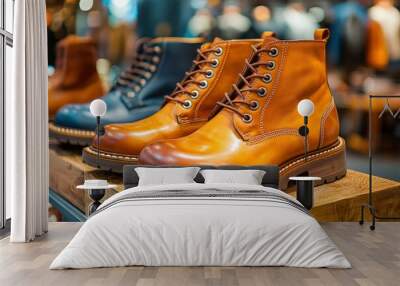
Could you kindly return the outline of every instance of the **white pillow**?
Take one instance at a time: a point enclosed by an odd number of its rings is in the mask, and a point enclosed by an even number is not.
[[[174,184],[195,183],[194,179],[198,173],[200,169],[199,167],[194,167],[172,168],[153,168],[139,167],[134,169],[138,175],[139,179],[138,185],[141,186],[155,185]]]
[[[262,185],[262,180],[266,172],[262,170],[247,169],[239,170],[225,170],[211,169],[207,169],[200,172],[204,178],[206,184],[211,183],[231,183],[238,184],[257,185]]]

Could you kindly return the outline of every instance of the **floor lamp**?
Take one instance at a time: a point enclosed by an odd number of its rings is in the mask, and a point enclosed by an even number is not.
[[[93,202],[89,206],[88,211],[89,215],[93,214],[101,204],[100,200],[103,198],[107,189],[111,189],[116,187],[115,185],[111,185],[105,180],[93,179],[85,180],[83,185],[77,186],[77,189],[80,189],[89,191],[89,195]],[[97,158],[99,163],[100,151],[100,138],[105,132],[104,127],[101,126],[101,118],[105,115],[107,110],[107,106],[105,102],[101,99],[97,99],[92,101],[90,105],[90,111],[92,115],[96,118],[96,124],[97,146]],[[97,166],[99,169],[99,165],[97,162]]]

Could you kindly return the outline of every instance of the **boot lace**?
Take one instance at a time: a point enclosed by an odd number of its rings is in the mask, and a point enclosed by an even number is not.
[[[147,80],[151,78],[152,74],[156,71],[158,62],[159,63],[160,60],[161,49],[158,45],[150,44],[148,39],[142,39],[138,46],[137,50],[136,55],[129,67],[122,72],[119,76],[116,82],[116,86],[125,86],[137,92],[146,84]]]
[[[210,53],[214,53],[218,56],[221,52],[221,48],[215,47],[213,48],[203,49],[204,50],[197,49],[198,57],[193,61],[193,65],[191,71],[185,73],[185,77],[181,82],[176,84],[176,88],[171,94],[164,97],[167,101],[173,101],[178,103],[182,105],[187,108],[191,106],[191,102],[189,106],[188,104],[190,101],[177,98],[180,94],[185,94],[195,98],[198,96],[198,91],[191,92],[187,88],[190,84],[194,84],[201,88],[206,88],[208,85],[206,80],[196,80],[194,75],[200,74],[204,75],[209,78],[213,75],[213,71],[205,69],[208,64],[215,68],[219,63],[217,59],[206,59]]]
[[[253,119],[250,114],[244,113],[239,109],[240,105],[243,105],[252,110],[258,109],[258,101],[249,101],[244,94],[246,92],[255,92],[262,97],[266,95],[267,90],[263,87],[253,87],[251,83],[252,79],[260,78],[266,83],[270,83],[272,81],[272,77],[270,73],[261,74],[258,72],[257,67],[262,66],[266,66],[269,71],[275,68],[275,63],[273,60],[263,61],[259,60],[261,53],[267,53],[271,58],[277,56],[278,52],[278,48],[269,48],[261,47],[261,45],[256,46],[252,46],[254,53],[250,63],[246,58],[245,63],[247,68],[245,74],[239,74],[241,81],[240,88],[237,84],[233,84],[233,91],[231,95],[225,92],[224,100],[216,103],[221,107],[226,108],[234,112],[241,117],[244,122],[249,122]]]

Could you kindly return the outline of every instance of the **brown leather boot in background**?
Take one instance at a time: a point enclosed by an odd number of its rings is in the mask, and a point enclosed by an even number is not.
[[[52,89],[56,86],[61,84],[65,57],[64,58],[65,44],[61,44],[64,42],[60,41],[57,45],[56,49],[56,53],[55,66],[54,74],[48,77],[48,90]]]
[[[336,107],[327,82],[326,53],[326,43],[330,33],[327,29],[317,29],[315,33],[315,40],[282,41],[272,37],[267,38],[258,50],[242,77],[242,82],[235,88],[235,92],[220,105],[223,109],[205,125],[190,135],[177,139],[160,141],[144,148],[140,155],[140,163],[159,165],[266,165],[271,164],[280,166],[280,187],[286,190],[289,177],[304,174],[322,177],[322,183],[333,181],[345,175],[346,171],[345,150],[345,141],[339,137],[339,122]],[[303,99],[313,100],[315,107],[314,113],[309,119],[309,151],[308,160],[304,159],[304,137],[299,135],[299,127],[303,125],[303,118],[298,114],[297,105]]]
[[[166,98],[166,102],[162,109],[153,115],[142,120],[126,124],[113,124],[105,126],[105,135],[100,137],[100,160],[99,165],[103,169],[121,172],[123,165],[137,163],[140,152],[145,146],[158,140],[176,138],[188,135],[202,126],[209,120],[211,112],[216,106],[217,101],[222,100],[225,93],[231,90],[232,84],[236,82],[239,74],[245,67],[245,60],[250,58],[254,51],[256,45],[261,44],[262,40],[237,40],[225,41],[216,38],[212,43],[204,44],[200,50],[192,68],[181,83],[178,83],[174,92]],[[97,165],[97,139],[95,138],[92,146],[84,149],[83,156],[84,161],[92,165]],[[265,33],[263,36],[267,37],[271,34]]]
[[[57,44],[57,54],[55,74],[49,78],[48,96],[49,114],[49,118],[53,118],[58,109],[67,104],[78,103],[86,103],[96,98],[101,97],[104,93],[104,89],[96,69],[96,62],[97,58],[96,53],[95,44],[90,38],[74,36],[68,36]]]

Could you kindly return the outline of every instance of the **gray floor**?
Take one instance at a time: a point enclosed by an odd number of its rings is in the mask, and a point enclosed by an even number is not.
[[[58,253],[63,249],[80,227],[81,223],[50,223],[49,233],[29,244],[10,244],[7,238],[0,241],[0,286],[15,286],[24,285],[35,286],[58,285],[56,286],[95,285],[171,286],[196,285],[200,286],[223,285],[229,286],[300,285],[357,285],[398,286],[400,269],[400,223],[383,223],[379,222],[375,231],[370,231],[367,225],[360,226],[356,223],[323,223],[322,226],[331,238],[343,252],[352,264],[353,269],[314,269],[279,267],[129,267],[75,270],[48,270],[49,265]]]

